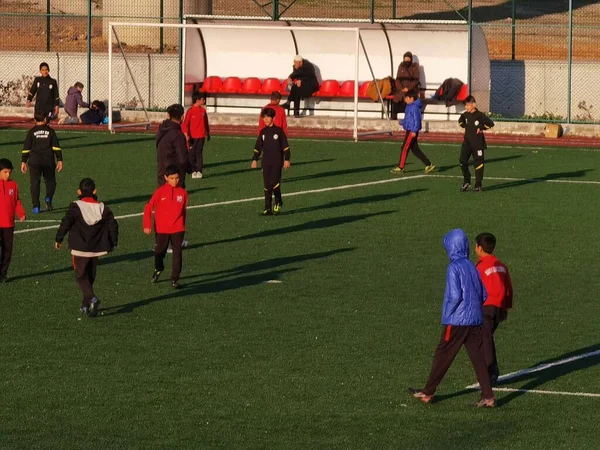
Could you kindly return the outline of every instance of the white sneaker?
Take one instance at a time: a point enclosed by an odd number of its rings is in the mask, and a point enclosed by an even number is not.
[[[197,177],[197,172],[192,172],[191,177],[192,179],[196,179]]]
[[[197,177],[198,179],[202,179],[203,177],[203,176],[202,172],[197,172]]]

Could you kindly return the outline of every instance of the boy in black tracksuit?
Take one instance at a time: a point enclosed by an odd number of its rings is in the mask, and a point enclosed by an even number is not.
[[[251,168],[256,168],[258,160],[262,153],[262,170],[264,183],[265,203],[263,215],[280,214],[283,204],[282,200],[281,185],[282,167],[286,169],[290,167],[290,151],[287,138],[282,128],[278,127],[273,124],[276,112],[270,108],[265,108],[262,112],[262,117],[265,123],[265,127],[260,132],[254,150],[253,160],[251,164]],[[275,199],[275,205],[272,209],[272,197],[274,193]]]
[[[46,118],[50,119],[58,116],[60,99],[58,91],[57,81],[49,76],[49,65],[43,61],[39,67],[41,76],[35,78],[29,91],[27,98],[26,106],[31,107],[31,102],[35,96],[36,97],[35,106],[35,110],[41,110]]]
[[[80,311],[92,317],[97,315],[100,302],[94,293],[93,288],[99,256],[105,255],[116,247],[118,240],[118,225],[111,210],[102,203],[98,201],[96,195],[97,191],[93,180],[85,177],[80,183],[77,192],[79,200],[71,203],[61,223],[55,239],[55,248],[59,251],[67,233],[69,233],[69,246],[71,250],[73,267],[76,274],[76,279],[83,295],[83,299]]]
[[[469,168],[469,158],[473,156],[476,180],[474,190],[479,193],[482,188],[482,184],[484,169],[484,152],[487,147],[483,131],[488,130],[494,126],[494,122],[486,115],[477,109],[475,99],[472,95],[465,99],[466,110],[460,117],[458,122],[461,127],[465,129],[465,133],[459,161],[463,175],[463,183],[461,187],[461,192],[466,192],[469,188],[471,184],[471,174]]]
[[[45,199],[47,211],[53,211],[52,201],[56,188],[56,178],[55,169],[59,172],[63,170],[63,160],[62,153],[58,139],[55,132],[47,123],[47,119],[42,110],[36,110],[35,115],[36,125],[28,131],[23,148],[22,153],[21,172],[26,173],[29,169],[30,175],[30,184],[33,209],[33,213],[36,214],[40,212],[40,184],[42,175],[46,186],[46,194]]]

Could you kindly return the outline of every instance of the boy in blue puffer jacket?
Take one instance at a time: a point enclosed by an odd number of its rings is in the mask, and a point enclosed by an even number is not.
[[[409,151],[410,151],[425,164],[425,173],[429,173],[435,170],[435,167],[419,147],[418,142],[418,134],[422,127],[422,117],[421,113],[422,103],[417,94],[413,89],[406,92],[404,99],[407,105],[405,112],[404,119],[400,121],[400,125],[405,129],[405,137],[403,142],[399,165],[390,171],[393,173],[403,174],[405,164]]]
[[[496,403],[491,386],[483,349],[483,304],[488,296],[475,266],[469,259],[469,245],[467,236],[462,229],[455,229],[446,234],[443,242],[450,261],[447,270],[446,286],[442,310],[442,324],[444,328],[440,342],[436,349],[430,374],[424,389],[417,389],[409,388],[409,392],[424,403],[430,403],[433,399],[436,390],[463,344],[474,367],[482,393],[481,399],[475,406],[482,407],[494,407]]]

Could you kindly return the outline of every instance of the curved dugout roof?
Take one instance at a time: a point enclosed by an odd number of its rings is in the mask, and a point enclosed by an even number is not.
[[[186,56],[185,83],[201,82],[208,76],[236,76],[242,78],[253,76],[263,79],[269,77],[286,78],[291,72],[293,57],[298,53],[317,66],[317,74],[320,79],[351,80],[355,78],[355,33],[338,29],[360,27],[361,34],[375,77],[380,78],[395,74],[405,52],[410,50],[422,67],[421,76],[422,85],[431,88],[439,86],[446,78],[452,77],[467,81],[468,75],[468,28],[465,24],[449,25],[425,24],[375,24],[283,22],[202,21],[201,24],[241,26],[239,25],[260,26],[259,29],[205,28],[190,28],[186,30]],[[489,94],[490,66],[487,42],[480,28],[473,26],[473,53],[472,90],[476,95]],[[373,79],[364,54],[361,48],[359,60],[359,81],[368,81]],[[287,26],[307,28],[291,30],[271,29],[269,28]],[[328,30],[315,30],[310,27],[328,28]]]

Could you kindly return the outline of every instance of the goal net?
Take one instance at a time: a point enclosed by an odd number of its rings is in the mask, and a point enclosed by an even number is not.
[[[256,115],[267,102],[275,78],[281,83],[291,73],[294,56],[298,54],[314,65],[317,78],[323,88],[327,82],[337,92],[320,92],[315,96],[302,101],[302,115],[330,115],[352,118],[353,138],[359,137],[359,89],[365,83],[375,80],[375,76],[363,35],[377,31],[331,24],[327,26],[282,26],[280,22],[255,24],[225,23],[186,18],[186,23],[177,24],[109,22],[108,49],[108,67],[109,129],[113,133],[121,127],[147,125],[151,122],[149,112],[164,111],[170,104],[179,103],[189,107],[192,91],[200,89],[208,94],[207,108],[209,112],[235,113]],[[389,118],[381,97],[379,103],[363,102],[360,106],[374,117]],[[137,122],[119,122],[115,120],[123,110]],[[204,84],[209,77],[214,80],[219,77],[220,87],[210,87]],[[285,100],[285,85],[280,85],[280,90]],[[389,73],[389,61],[384,74]],[[373,41],[373,35],[368,35],[369,42]]]

